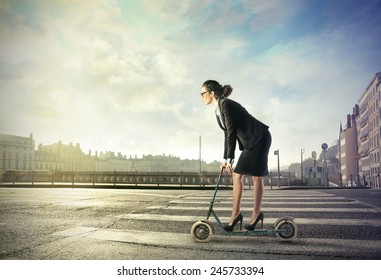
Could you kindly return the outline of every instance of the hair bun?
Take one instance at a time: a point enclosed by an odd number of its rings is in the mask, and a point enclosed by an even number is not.
[[[230,96],[233,90],[233,88],[229,85],[224,85],[223,88],[222,96],[225,97],[226,97]]]
[[[214,92],[217,99],[222,98],[229,97],[232,92],[233,88],[229,85],[225,85],[223,86],[216,81],[214,80],[208,80],[204,82],[203,86],[206,87],[207,90],[212,91]]]

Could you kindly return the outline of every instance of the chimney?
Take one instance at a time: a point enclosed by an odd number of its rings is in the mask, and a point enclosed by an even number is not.
[[[351,116],[349,113],[347,116],[347,128],[351,128]]]
[[[359,107],[359,106],[357,103],[353,109],[353,113],[355,116],[355,117],[359,116],[359,110],[360,112]]]

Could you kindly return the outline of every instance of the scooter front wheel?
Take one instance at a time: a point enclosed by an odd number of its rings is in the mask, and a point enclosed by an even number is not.
[[[213,229],[212,225],[205,221],[196,221],[198,222],[194,223],[191,229],[191,235],[195,242],[205,243],[209,241],[212,237],[213,233]]]
[[[286,219],[280,219],[275,226],[276,236],[280,239],[284,241],[290,241],[296,238],[298,231],[298,227],[295,222],[291,219],[284,218]]]

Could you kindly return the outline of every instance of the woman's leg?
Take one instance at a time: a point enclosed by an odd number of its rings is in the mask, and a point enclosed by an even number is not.
[[[254,199],[254,207],[252,215],[250,220],[250,224],[253,224],[261,212],[261,206],[263,194],[263,188],[262,177],[253,176],[253,181],[254,187],[253,185]]]
[[[242,199],[243,183],[242,184],[243,174],[233,173],[233,209],[229,224],[231,225],[240,212],[241,200]]]

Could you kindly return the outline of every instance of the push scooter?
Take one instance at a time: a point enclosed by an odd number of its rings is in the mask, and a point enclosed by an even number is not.
[[[221,169],[214,192],[213,198],[210,203],[209,210],[207,214],[206,220],[199,220],[192,225],[191,232],[191,236],[195,242],[201,242],[205,243],[210,241],[212,237],[215,232],[213,224],[208,220],[212,214],[217,223],[217,225],[222,231],[223,235],[236,236],[252,236],[261,234],[264,235],[270,235],[275,234],[277,238],[283,241],[290,241],[296,238],[298,231],[298,225],[294,222],[294,218],[290,217],[283,217],[278,219],[274,224],[272,229],[256,229],[253,231],[249,231],[245,230],[228,232],[224,228],[222,223],[213,208],[217,194],[224,169]]]

